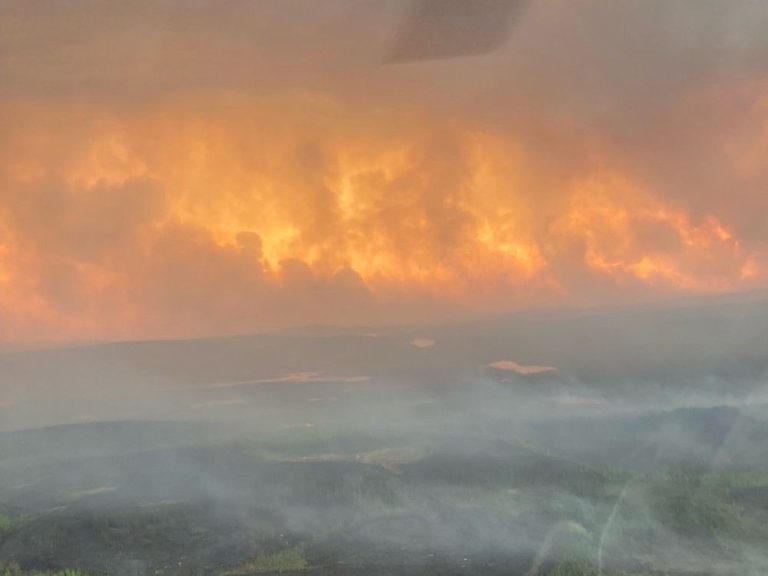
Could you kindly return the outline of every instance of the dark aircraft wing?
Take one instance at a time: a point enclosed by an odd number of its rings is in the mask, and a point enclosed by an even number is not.
[[[500,46],[508,37],[516,15],[526,0],[414,0],[414,4],[397,33],[387,59],[391,62],[402,62],[451,58],[482,55],[491,52]]]

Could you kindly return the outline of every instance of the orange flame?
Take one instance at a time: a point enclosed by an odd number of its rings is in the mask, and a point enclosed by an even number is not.
[[[713,213],[694,219],[683,206],[668,202],[618,167],[609,150],[592,137],[579,175],[551,166],[523,141],[453,122],[418,119],[412,111],[398,110],[356,122],[328,100],[303,97],[293,101],[238,101],[225,112],[176,103],[129,115],[95,113],[83,107],[45,104],[3,104],[0,115],[10,127],[0,142],[4,207],[0,213],[0,285],[7,297],[0,313],[11,321],[4,337],[14,339],[23,330],[86,335],[162,332],[178,324],[147,319],[165,314],[173,288],[207,304],[210,315],[242,305],[235,283],[248,284],[274,307],[295,305],[280,292],[319,290],[312,282],[337,282],[348,270],[378,302],[394,302],[425,297],[470,309],[504,308],[558,301],[575,294],[565,267],[608,281],[619,290],[630,282],[654,289],[688,292],[726,291],[758,285],[765,279],[764,261]],[[356,283],[345,275],[344,291]],[[248,317],[256,325],[262,311]],[[322,309],[324,296],[310,310]]]

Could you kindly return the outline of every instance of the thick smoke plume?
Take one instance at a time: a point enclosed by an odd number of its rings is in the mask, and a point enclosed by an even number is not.
[[[768,19],[763,2],[534,2],[523,11],[507,44],[483,58],[378,66],[410,5],[400,3],[330,1],[141,3],[11,1],[1,6],[0,95],[0,268],[2,339],[8,342],[232,333],[311,322],[378,322],[547,306],[640,302],[661,297],[762,288],[766,281],[766,185],[768,44],[764,32]]]

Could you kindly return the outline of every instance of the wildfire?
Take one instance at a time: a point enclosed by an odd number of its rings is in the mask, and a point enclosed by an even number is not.
[[[263,317],[279,323],[280,307],[294,307],[299,300],[309,321],[329,300],[395,302],[426,298],[467,309],[508,308],[578,297],[573,277],[602,279],[619,291],[629,283],[676,292],[725,291],[759,285],[765,273],[760,255],[749,249],[715,213],[692,216],[683,204],[664,199],[644,182],[623,171],[610,148],[593,137],[577,171],[550,165],[521,139],[456,122],[418,121],[407,110],[355,125],[330,102],[301,99],[298,103],[247,101],[225,112],[173,105],[127,114],[95,114],[85,108],[4,104],[0,114],[9,128],[0,141],[5,166],[0,168],[4,205],[0,211],[0,283],[6,295],[1,313],[15,322],[85,334],[142,331],[150,316],[153,331],[171,330],[174,315],[193,314],[238,318],[240,309],[262,299],[274,314],[255,309],[242,320],[258,324]]]

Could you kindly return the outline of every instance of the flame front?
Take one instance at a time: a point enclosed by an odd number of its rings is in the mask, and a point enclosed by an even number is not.
[[[161,104],[130,114],[57,103],[4,103],[1,114],[7,129],[2,138],[3,209],[0,242],[0,281],[7,338],[73,337],[190,334],[233,331],[308,321],[357,322],[481,311],[511,310],[538,305],[619,302],[656,294],[722,292],[764,285],[766,268],[759,241],[745,244],[716,212],[690,213],[684,201],[667,200],[627,166],[626,158],[599,134],[564,128],[560,136],[577,162],[565,168],[558,156],[528,144],[525,133],[496,132],[463,121],[418,117],[410,108],[390,109],[377,118],[357,122],[328,99],[303,97],[295,101],[243,99],[222,109],[200,110],[199,104]]]

